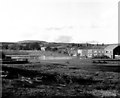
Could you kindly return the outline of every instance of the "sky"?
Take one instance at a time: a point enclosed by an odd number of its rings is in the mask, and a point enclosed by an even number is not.
[[[118,41],[118,1],[120,0],[1,0],[0,3],[0,42],[13,42],[25,40],[36,40],[52,42],[65,42],[80,43],[84,42],[97,43],[117,43]]]

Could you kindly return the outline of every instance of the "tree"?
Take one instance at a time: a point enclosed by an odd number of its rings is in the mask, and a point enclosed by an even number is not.
[[[41,48],[39,44],[40,43],[35,42],[37,43],[27,43],[26,47],[24,47],[28,50],[40,50]]]
[[[0,57],[1,59],[5,59],[6,56],[5,55],[3,52],[0,52]]]
[[[8,45],[6,44],[2,44],[2,49],[8,49]]]

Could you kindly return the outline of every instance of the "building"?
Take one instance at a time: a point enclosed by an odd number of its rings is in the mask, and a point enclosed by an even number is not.
[[[95,48],[97,49],[92,49],[92,57],[97,56],[99,57],[104,55],[104,48]]]
[[[79,49],[78,48],[77,53],[80,57],[87,57],[88,55],[88,49],[81,48],[83,49]]]
[[[46,47],[41,47],[41,51],[45,51]]]
[[[86,57],[90,58],[96,56],[103,56],[104,54],[104,48],[107,46],[100,46],[92,47],[93,46],[89,47],[83,48],[77,50],[78,55],[82,57]]]
[[[111,45],[107,46],[104,50],[105,50],[105,55],[113,59],[115,58],[119,58],[120,56],[120,45]]]
[[[71,56],[77,56],[78,52],[77,54],[77,49],[75,48],[69,48],[71,49],[67,49],[68,55]]]
[[[93,57],[93,52],[94,54],[93,49],[88,49],[87,53],[87,57]]]
[[[82,53],[83,50],[82,49],[78,49],[77,52],[79,56],[80,56],[84,55]]]

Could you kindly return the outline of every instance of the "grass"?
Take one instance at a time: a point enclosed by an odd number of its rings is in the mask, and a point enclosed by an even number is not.
[[[60,62],[54,63],[45,62],[37,63],[22,65],[3,65],[3,70],[9,70],[10,74],[7,78],[3,79],[3,98],[11,98],[7,96],[12,96],[10,97],[15,98],[19,96],[19,98],[31,98],[33,97],[38,98],[45,97],[49,98],[54,97],[54,98],[64,96],[69,97],[67,98],[71,97],[76,98],[74,97],[87,98],[85,97],[92,98],[98,98],[96,97],[102,98],[103,95],[106,98],[113,98],[120,97],[120,73],[114,72],[112,72],[94,71],[83,70],[85,65],[81,63],[81,68],[79,62],[77,66],[73,66],[73,63],[77,63],[76,60],[72,60],[74,61],[69,61],[70,64],[62,63],[61,65]],[[21,82],[20,76],[24,76],[27,80],[28,76],[32,82],[33,80],[33,84],[29,84],[27,81],[27,83],[24,81]],[[41,80],[40,82],[36,82],[35,79],[37,77],[41,78]],[[19,74],[19,78],[18,76],[17,74]]]
[[[45,51],[35,50],[37,51],[33,50],[2,50],[2,52],[3,52],[7,55],[27,55],[40,56],[44,56],[42,55],[48,56],[52,56],[57,57],[60,56],[58,57],[65,56],[67,55],[56,52],[49,51]]]
[[[72,98],[70,97],[77,98],[77,97],[84,98],[115,98],[120,97],[120,73],[119,69],[120,67],[109,67],[102,65],[93,64],[91,60],[92,59],[86,59],[72,58],[74,59],[66,60],[68,59],[62,60],[39,60],[38,59],[39,63],[33,62],[35,63],[21,64],[2,64],[1,66],[3,71],[8,71],[8,75],[7,77],[2,79],[2,94],[3,94],[2,98],[18,98],[16,97],[23,98],[59,98],[63,97],[66,98]],[[29,51],[29,53],[27,54],[34,55],[42,55],[45,53]],[[56,52],[54,56],[60,56]],[[45,55],[51,55],[50,51],[49,53]],[[37,78],[40,81],[36,81]],[[23,80],[22,76],[23,77],[25,78]],[[30,81],[28,83],[27,79],[28,80]]]
[[[15,50],[3,50],[1,51],[7,55],[27,55],[29,54],[25,51]]]

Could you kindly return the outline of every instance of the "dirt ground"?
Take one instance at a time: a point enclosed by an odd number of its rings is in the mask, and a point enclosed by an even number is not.
[[[75,58],[71,60],[62,60],[40,61],[40,63],[20,64],[5,64],[1,65],[4,72],[7,76],[3,77],[2,80],[2,98],[59,98],[63,97],[66,98],[72,98],[70,97],[77,98],[75,97],[84,98],[120,98],[120,65],[116,66],[112,65],[108,66],[109,65],[101,65],[93,64],[91,60],[92,59],[83,59]]]

